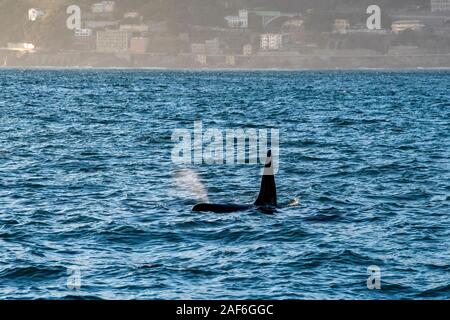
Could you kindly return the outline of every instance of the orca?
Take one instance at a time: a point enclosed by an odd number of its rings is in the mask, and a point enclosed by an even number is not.
[[[277,205],[277,195],[272,160],[272,155],[271,150],[268,150],[264,168],[259,195],[253,204],[223,204],[201,203],[195,205],[192,209],[192,211],[199,212],[228,213],[248,210],[252,208],[255,208],[265,213],[272,213],[276,211]]]

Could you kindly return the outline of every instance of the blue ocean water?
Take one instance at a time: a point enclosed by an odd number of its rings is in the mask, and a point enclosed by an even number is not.
[[[1,70],[0,80],[0,299],[56,298],[97,299],[450,299],[450,71],[392,72],[379,71],[327,72],[220,72],[104,70]],[[280,132],[280,165],[276,178],[280,203],[284,204],[294,197],[300,197],[299,206],[283,207],[274,215],[266,215],[254,210],[224,215],[190,212],[195,199],[183,198],[174,184],[174,173],[180,168],[171,161],[173,129],[191,129],[199,119],[205,128],[278,128]],[[252,202],[260,187],[259,165],[203,165],[191,166],[213,202]],[[367,267],[377,265],[381,273],[381,289],[368,290],[367,285]]]

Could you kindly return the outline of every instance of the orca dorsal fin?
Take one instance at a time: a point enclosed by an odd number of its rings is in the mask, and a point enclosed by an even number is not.
[[[274,175],[271,150],[268,150],[264,170],[261,182],[261,186],[259,194],[257,199],[254,204],[257,206],[277,206],[277,200],[276,187]]]

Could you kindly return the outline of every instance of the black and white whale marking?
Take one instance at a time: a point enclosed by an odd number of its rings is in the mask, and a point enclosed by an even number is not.
[[[218,204],[204,203],[196,204],[192,209],[192,211],[201,212],[228,213],[247,210],[252,208],[256,208],[264,212],[270,213],[275,211],[277,206],[277,200],[276,187],[273,169],[271,151],[269,150],[267,154],[264,170],[262,178],[260,191],[256,201],[252,204]]]

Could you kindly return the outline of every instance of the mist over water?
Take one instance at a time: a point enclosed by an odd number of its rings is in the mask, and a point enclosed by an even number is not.
[[[149,299],[162,298],[192,299],[266,298],[349,299],[450,298],[450,162],[450,71],[405,72],[229,72],[64,70],[1,70],[0,78],[0,299],[51,298]],[[287,204],[294,196],[300,199],[299,206],[285,206],[272,216],[253,211],[223,215],[191,212],[192,204],[208,195],[208,201],[251,203],[259,191],[261,165],[205,165],[180,167],[171,162],[171,134],[176,127],[192,130],[196,120],[202,120],[204,128],[278,128],[280,137],[280,163],[276,179],[280,204]],[[366,285],[369,265],[378,265],[381,271],[381,290],[369,290]],[[80,287],[79,291],[68,288],[68,267],[80,270]]]

